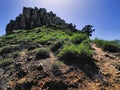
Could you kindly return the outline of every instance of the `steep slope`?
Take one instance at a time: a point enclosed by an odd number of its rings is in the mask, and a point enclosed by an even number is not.
[[[106,89],[111,90],[119,90],[120,86],[120,58],[118,57],[116,57],[115,53],[105,52],[100,48],[96,47],[96,46],[94,43],[92,46],[95,50],[95,55],[93,56],[95,59],[96,61],[97,59],[96,63],[100,68],[100,70],[103,74],[105,76],[106,80],[108,82],[108,86],[107,84],[108,88],[107,86]]]
[[[10,90],[8,89],[19,90],[40,90],[38,89],[45,90],[81,90],[100,90],[104,89],[111,90],[119,90],[120,85],[119,80],[119,64],[120,59],[115,56],[113,56],[112,52],[111,54],[103,51],[99,48],[97,48],[94,44],[91,49],[90,42],[89,37],[83,34],[81,34],[77,32],[73,32],[70,30],[62,28],[59,26],[54,27],[50,28],[45,26],[41,27],[40,27],[30,30],[14,30],[14,34],[6,35],[0,38],[0,88],[4,90]],[[92,50],[93,47],[94,50]]]

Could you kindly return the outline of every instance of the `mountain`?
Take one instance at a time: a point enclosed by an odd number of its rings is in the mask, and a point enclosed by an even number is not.
[[[46,10],[40,9],[24,8],[23,11],[24,13],[19,16],[19,20],[14,20],[7,25],[6,30],[6,35],[0,37],[0,90],[119,90],[120,86],[120,44],[112,41],[101,40],[97,39],[93,40],[90,40],[89,35],[90,37],[92,30],[88,24],[89,29],[88,30],[86,27],[83,31],[85,32],[78,31],[72,24],[63,23],[62,25],[54,22],[52,23],[43,23],[41,15],[39,17],[42,24],[38,24],[41,26],[36,26],[37,24],[35,23],[37,19],[32,19],[30,18],[39,13],[33,14],[31,13],[35,11],[39,12]],[[26,18],[28,14],[31,17],[28,19],[24,18],[24,23],[20,23],[22,22],[21,16]],[[30,22],[33,22],[32,28]],[[88,33],[90,29],[91,32]],[[24,27],[20,27],[23,25]],[[16,29],[15,27],[16,24]]]

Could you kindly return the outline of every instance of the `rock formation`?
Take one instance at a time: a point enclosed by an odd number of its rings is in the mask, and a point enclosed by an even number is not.
[[[23,9],[23,13],[21,14],[17,17],[16,18],[15,20],[11,20],[10,22],[6,27],[6,34],[11,34],[13,30],[22,29],[27,29],[25,30],[31,29],[37,27],[39,27],[45,25],[59,25],[65,28],[71,28],[71,24],[69,24],[65,23],[65,21],[61,19],[62,18],[55,16],[57,15],[52,12],[53,11],[47,12],[45,8],[41,8],[39,9],[35,7],[33,10],[33,8],[29,8],[25,7]],[[72,26],[72,30],[74,27],[75,26]]]

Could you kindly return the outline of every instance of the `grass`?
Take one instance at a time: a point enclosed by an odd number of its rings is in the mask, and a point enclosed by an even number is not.
[[[71,36],[71,41],[75,44],[79,44],[84,40],[88,39],[88,36],[85,34],[73,34],[72,38]]]
[[[88,60],[87,61],[91,59],[93,54],[93,51],[90,44],[91,42],[91,41],[87,35],[86,34],[82,34],[79,32],[73,32],[67,29],[67,30],[63,28],[58,28],[54,27],[52,28],[44,26],[43,27],[39,27],[29,30],[14,30],[14,33],[9,35],[7,35],[0,37],[0,54],[1,62],[3,63],[8,61],[9,62],[11,60],[3,60],[6,58],[10,59],[12,58],[13,60],[20,56],[19,53],[19,52],[23,50],[27,50],[28,52],[27,54],[31,56],[31,55],[33,56],[33,60],[38,60],[45,59],[50,57],[50,51],[54,52],[54,53],[60,60],[65,61],[70,61],[68,62],[74,61],[74,62],[79,61],[81,61],[79,62]],[[117,52],[120,53],[120,43],[117,42],[119,41],[113,41],[101,40],[96,38],[96,39],[92,41],[94,44],[95,42],[97,46],[102,48],[105,51],[113,52]],[[59,65],[55,63],[55,66],[53,63],[53,67],[57,69]]]
[[[95,42],[97,46],[102,48],[104,51],[115,52],[120,52],[120,44],[114,41],[112,41],[102,40],[97,38],[94,40],[94,44]]]
[[[0,59],[0,67],[3,66],[7,66],[13,62],[14,61],[10,58],[3,58],[5,59]]]
[[[44,48],[36,48],[36,49],[29,51],[29,53],[34,54],[35,54],[35,60],[45,59],[50,57],[50,51],[48,49]]]
[[[57,70],[58,70],[60,66],[62,63],[63,62],[58,61],[54,61],[52,64],[52,68],[51,69],[56,71]]]
[[[86,47],[88,46],[83,43],[79,44],[81,45],[70,44],[72,45],[65,45],[63,49],[59,52],[58,57],[62,60],[67,60],[72,61],[70,60],[75,60],[79,59],[80,60],[85,59],[89,59],[89,56],[90,58],[93,54],[93,51],[88,47]]]
[[[92,55],[92,51],[90,47],[89,37],[85,34],[81,34],[78,32],[72,32],[71,30],[62,28],[57,26],[52,28],[44,26],[43,27],[39,27],[29,30],[14,30],[14,33],[9,35],[7,35],[0,37],[0,52],[7,54],[11,53],[16,52],[17,48],[13,48],[13,46],[15,46],[19,48],[18,52],[27,49],[29,53],[31,53],[35,55],[35,60],[43,59],[49,57],[49,50],[53,51],[59,58],[62,58],[68,60],[69,58],[73,60],[74,59],[77,57],[79,57],[79,59],[82,59],[93,56]],[[17,54],[16,54],[12,57],[16,58],[17,56]]]
[[[7,53],[11,53],[15,51],[20,50],[19,45],[8,45],[6,46],[2,46],[4,47],[0,48],[0,55],[3,55]]]

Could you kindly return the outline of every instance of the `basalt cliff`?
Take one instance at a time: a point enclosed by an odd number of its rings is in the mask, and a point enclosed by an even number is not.
[[[71,28],[75,29],[75,25],[74,27],[71,23],[69,24],[67,23],[62,19],[52,12],[53,11],[47,12],[48,11],[44,8],[41,8],[39,9],[35,7],[35,8],[24,7],[23,9],[23,13],[18,16],[17,16],[15,20],[11,20],[7,26],[6,29],[6,34],[11,34],[13,30],[22,29],[26,29],[26,30],[35,28],[36,27],[40,27],[46,25],[50,25],[48,26],[53,25],[59,25],[65,28]]]

